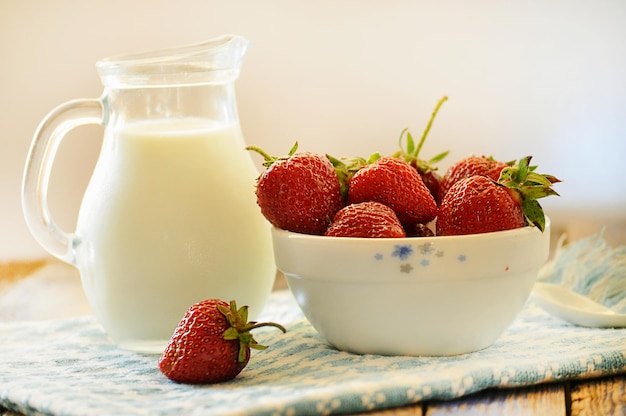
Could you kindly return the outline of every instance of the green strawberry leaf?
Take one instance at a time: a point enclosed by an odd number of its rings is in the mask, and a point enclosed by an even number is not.
[[[236,328],[232,327],[231,327],[226,330],[225,330],[223,334],[223,338],[226,340],[235,340],[239,338],[239,334]]]
[[[268,346],[257,344],[259,343],[252,343],[254,344],[250,344],[250,348],[257,350],[264,350],[268,348]]]
[[[449,150],[440,153],[432,158],[428,160],[428,164],[434,164],[439,162],[445,158],[450,152]]]
[[[556,177],[535,172],[537,166],[530,166],[531,156],[527,156],[505,168],[501,172],[498,183],[516,191],[521,201],[521,207],[528,223],[536,226],[543,232],[545,228],[545,215],[537,199],[553,195],[560,195],[552,188],[552,184],[560,182]]]
[[[406,146],[406,153],[412,156],[415,150],[415,144],[411,134],[408,130],[408,128],[405,128],[401,133],[399,140],[399,144],[402,149],[402,139],[406,132],[407,143]]]
[[[558,196],[558,193],[552,189],[552,188],[540,185],[536,185],[532,186],[524,185],[519,188],[519,191],[525,199],[534,199],[534,200],[552,195]]]
[[[383,156],[379,153],[377,152],[370,155],[370,156],[367,160],[366,164],[371,164],[373,163],[382,157]],[[359,168],[362,167],[361,165]]]
[[[542,233],[545,229],[545,216],[542,208],[537,200],[524,198],[522,201],[522,209],[526,218],[529,223],[534,225],[539,228]]]
[[[553,183],[552,184],[551,180],[544,175],[533,172],[531,172],[527,175],[525,183],[532,183],[545,186],[546,187],[551,187]]]
[[[523,183],[526,179],[529,173],[529,163],[531,158],[529,155],[528,157],[520,159],[518,163],[518,167],[516,171],[516,175],[514,175],[515,179],[518,183]]]

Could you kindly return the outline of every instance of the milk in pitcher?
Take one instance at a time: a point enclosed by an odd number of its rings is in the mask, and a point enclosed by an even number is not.
[[[105,137],[102,152],[83,202],[77,224],[77,259],[87,297],[110,336],[123,347],[145,351],[161,352],[190,304],[209,298],[236,300],[239,306],[249,305],[252,319],[260,313],[273,283],[275,272],[269,227],[255,201],[254,186],[258,173],[244,146],[239,124],[226,125],[198,119],[180,119],[171,121],[145,122],[124,125],[122,130],[110,133],[116,137]],[[230,195],[227,202],[222,195]]]

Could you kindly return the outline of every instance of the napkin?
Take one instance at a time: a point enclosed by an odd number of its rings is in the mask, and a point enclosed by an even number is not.
[[[626,244],[613,247],[604,239],[605,229],[599,232],[570,243],[565,243],[567,237],[565,234],[559,239],[554,257],[541,268],[538,274],[537,281],[559,285],[579,294],[584,295],[618,313],[626,313]]]
[[[202,415],[243,415],[340,414],[401,406],[427,400],[456,398],[492,387],[516,387],[569,379],[579,379],[626,372],[626,329],[593,329],[576,327],[549,315],[530,300],[507,331],[490,347],[478,352],[449,357],[422,357],[358,355],[336,350],[321,337],[302,315],[289,292],[283,290],[272,293],[262,319],[284,324],[288,331],[285,335],[270,328],[258,328],[256,339],[270,348],[263,351],[254,351],[248,367],[234,380],[220,384],[196,386],[173,383],[161,374],[157,366],[158,356],[125,351],[110,343],[102,329],[92,316],[47,321],[0,324],[0,406],[26,414],[87,415]]]

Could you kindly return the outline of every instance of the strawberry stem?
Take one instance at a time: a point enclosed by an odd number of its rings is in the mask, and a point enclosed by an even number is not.
[[[446,95],[440,99],[432,113],[429,121],[425,129],[414,153],[415,157],[417,157],[423,145],[435,119],[438,112],[443,103],[449,99]]]
[[[265,151],[259,147],[255,146],[248,146],[244,149],[258,153],[264,158],[263,167],[269,167],[275,162],[282,159],[286,159],[294,154],[297,150],[298,146],[297,140],[286,156],[277,157],[270,155]]]
[[[412,135],[407,128],[402,130],[399,139],[399,144],[400,150],[394,153],[392,156],[401,159],[410,164],[422,174],[431,171],[437,170],[434,164],[440,161],[448,155],[449,151],[442,152],[429,160],[430,161],[425,161],[419,158],[419,154],[423,146],[439,110],[448,97],[444,95],[438,102],[432,113],[428,123],[422,134],[420,140],[416,145]],[[406,136],[406,149],[403,145],[403,141]]]
[[[247,354],[247,348],[262,350],[267,348],[267,346],[261,345],[256,341],[250,331],[257,328],[265,326],[271,326],[281,330],[284,334],[286,330],[282,325],[272,322],[263,322],[259,323],[254,321],[248,322],[248,306],[243,306],[238,309],[235,300],[230,301],[229,308],[219,305],[218,306],[219,311],[224,315],[227,320],[230,327],[224,331],[223,336],[224,340],[239,340],[239,345],[238,362],[245,362]]]

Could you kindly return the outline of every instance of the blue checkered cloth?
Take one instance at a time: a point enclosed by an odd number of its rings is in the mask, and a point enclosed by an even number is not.
[[[336,350],[323,339],[305,319],[288,290],[272,293],[262,319],[283,323],[289,332],[283,334],[270,328],[258,328],[256,337],[260,343],[271,346],[265,351],[254,351],[248,367],[234,380],[220,384],[196,386],[173,383],[161,374],[157,367],[158,357],[122,350],[111,344],[102,329],[92,316],[42,322],[0,323],[0,405],[25,414],[83,415],[242,415],[339,414],[400,406],[433,399],[452,399],[492,387],[517,387],[569,379],[579,379],[626,372],[626,329],[593,329],[577,327],[549,315],[530,300],[510,328],[490,347],[481,351],[453,357],[420,357],[357,355]]]

